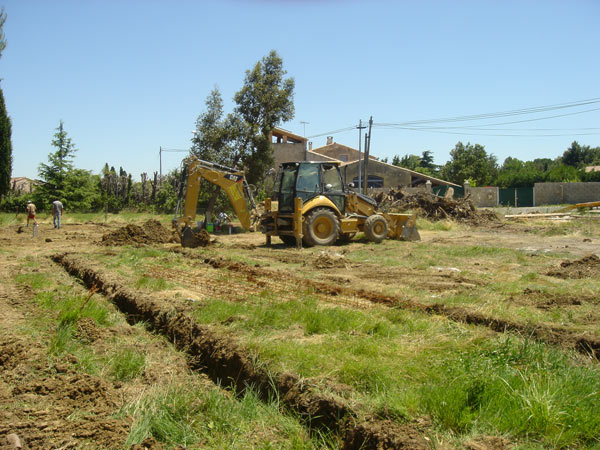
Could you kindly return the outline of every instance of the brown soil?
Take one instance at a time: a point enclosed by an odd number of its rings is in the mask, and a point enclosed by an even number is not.
[[[316,257],[313,264],[316,268],[320,269],[335,268],[347,268],[348,262],[344,256],[344,255],[337,253],[332,253],[325,251],[321,251]]]
[[[129,224],[114,231],[107,233],[102,236],[101,245],[112,246],[116,246],[142,244],[176,243],[180,241],[177,233],[166,229],[161,223],[151,218],[141,226],[133,224]]]
[[[425,217],[431,220],[437,220],[450,219],[477,225],[492,222],[500,221],[493,211],[477,209],[468,197],[462,198],[447,198],[425,193],[407,194],[403,189],[397,190],[393,189],[387,192],[379,194],[375,198],[380,209],[387,212],[403,212],[409,210],[417,211],[421,217]]]
[[[560,278],[567,279],[599,278],[600,274],[600,258],[594,254],[590,254],[578,260],[572,261],[563,261],[558,268],[550,270],[546,275]]]
[[[12,407],[0,409],[0,437],[14,432],[30,448],[76,448],[82,440],[93,441],[96,445],[107,448],[120,445],[126,439],[130,425],[126,419],[118,419],[113,416],[120,398],[119,391],[99,378],[77,372],[70,368],[77,361],[72,357],[50,363],[44,354],[32,343],[13,337],[0,337],[0,403],[4,405],[28,405],[24,408]],[[78,417],[74,420],[69,418],[74,415]]]

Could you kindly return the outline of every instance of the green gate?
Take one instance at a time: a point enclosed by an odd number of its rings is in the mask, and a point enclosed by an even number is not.
[[[499,189],[499,202],[501,206],[522,207],[529,207],[534,206],[534,196],[532,187],[524,187],[520,188],[503,188]]]

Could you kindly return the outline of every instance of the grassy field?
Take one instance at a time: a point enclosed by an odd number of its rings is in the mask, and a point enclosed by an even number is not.
[[[414,243],[395,241],[371,244],[358,235],[351,243],[329,248],[293,249],[277,244],[268,249],[258,234],[221,236],[209,247],[181,252],[175,244],[115,247],[96,246],[100,235],[125,223],[144,223],[151,215],[101,216],[78,215],[66,220],[65,244],[42,252],[69,251],[120,286],[186,316],[243,349],[257,365],[272,374],[294,373],[321,394],[339,399],[362,419],[377,418],[399,424],[418,424],[428,448],[513,448],[517,449],[600,448],[600,369],[597,359],[573,345],[575,338],[600,339],[600,282],[596,271],[582,278],[556,276],[564,261],[577,261],[593,251],[600,228],[596,221],[579,220],[567,223],[537,222],[476,230],[454,222],[418,222],[424,240]],[[30,291],[33,318],[18,328],[21,336],[47,342],[44,352],[52,364],[71,358],[74,369],[114,384],[127,393],[112,414],[130,423],[122,448],[151,438],[171,448],[178,445],[214,448],[263,448],[339,448],[342,439],[334,433],[310,430],[274,396],[266,400],[251,388],[236,396],[188,370],[175,348],[140,324],[131,326],[106,297],[83,288],[37,251],[18,257],[11,267],[14,285]],[[81,324],[89,323],[108,334],[92,341],[81,337]],[[483,321],[464,320],[472,315],[511,325],[505,332]],[[0,217],[4,229],[16,226],[9,217]],[[87,223],[107,224],[93,232],[85,230]],[[16,249],[4,245],[3,254],[17,258]],[[342,261],[339,265],[320,265],[324,259]],[[170,373],[163,381],[155,372]],[[166,226],[171,217],[159,219]]]

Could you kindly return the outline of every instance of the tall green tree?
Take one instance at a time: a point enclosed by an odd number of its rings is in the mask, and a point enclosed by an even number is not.
[[[10,180],[12,173],[12,155],[11,132],[11,122],[6,110],[2,89],[0,87],[0,198],[4,197],[10,190]],[[0,11],[0,58],[6,46],[6,41],[3,29],[4,24],[6,20],[6,14],[3,7]]]
[[[235,163],[241,161],[248,170],[247,176],[249,183],[257,183],[263,180],[273,161],[273,151],[270,140],[270,134],[272,130],[283,122],[293,119],[295,112],[293,100],[295,82],[293,78],[285,78],[286,72],[283,68],[283,59],[273,50],[250,70],[246,71],[246,75],[242,89],[235,94],[234,99],[236,106],[233,115],[228,118],[228,126],[232,133],[230,137],[238,152]]]
[[[4,197],[10,190],[10,181],[12,173],[12,155],[11,132],[11,121],[7,114],[2,90],[0,87],[0,198]]]
[[[200,159],[228,166],[233,164],[233,159],[235,155],[235,151],[230,147],[230,132],[224,118],[223,102],[221,93],[216,86],[208,96],[205,102],[206,111],[200,114],[196,122],[196,127],[192,141],[191,153]]]
[[[406,168],[412,170],[416,170],[421,164],[421,159],[418,155],[414,155],[412,154],[410,155],[406,155],[400,159],[398,166]]]
[[[465,145],[459,141],[450,153],[451,159],[442,167],[441,172],[442,177],[447,180],[459,184],[463,184],[465,180],[469,180],[477,186],[484,186],[492,184],[496,177],[497,171],[497,166],[496,157],[492,155],[488,155],[484,147],[479,144],[472,144],[468,143]]]
[[[422,151],[422,155],[420,159],[420,167],[429,169],[434,170],[438,167],[434,164],[434,161],[432,153],[432,152],[428,150]]]
[[[232,140],[233,131],[229,123],[230,117],[224,119],[223,100],[219,90],[216,86],[208,96],[205,102],[206,110],[198,117],[192,141],[191,153],[200,159],[230,167],[235,166],[239,160],[238,152],[232,145]],[[215,206],[220,209],[227,208],[226,200],[224,195],[220,195],[220,188],[204,181],[200,185],[201,194],[198,201],[206,204],[205,211],[205,222],[211,222]]]
[[[282,60],[276,51],[272,51],[255,64],[253,68],[247,71],[242,88],[234,95],[235,107],[233,112],[224,117],[222,97],[217,87],[210,93],[205,102],[206,110],[198,117],[192,142],[191,153],[199,158],[234,168],[244,166],[249,184],[257,184],[262,182],[273,161],[273,151],[270,140],[271,131],[283,122],[291,120],[294,116],[293,98],[295,83],[293,78],[286,78]],[[209,222],[218,194],[218,188],[207,188],[210,193],[206,210],[206,218]],[[222,201],[221,208],[226,207],[226,201]]]
[[[592,148],[588,145],[581,146],[577,141],[574,141],[569,148],[565,151],[560,159],[563,164],[578,168],[583,168],[588,165],[597,165],[600,161],[600,147]]]
[[[65,180],[67,176],[73,169],[73,162],[74,155],[77,150],[65,130],[63,121],[61,120],[55,134],[51,144],[56,148],[56,151],[48,155],[48,164],[43,163],[39,164],[38,173],[43,183],[39,188],[39,194],[45,203],[55,198],[59,198],[64,199],[66,191],[65,186]]]

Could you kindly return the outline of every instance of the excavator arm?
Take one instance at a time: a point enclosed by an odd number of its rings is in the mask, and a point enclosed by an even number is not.
[[[194,222],[199,194],[200,180],[204,179],[222,188],[226,194],[241,224],[245,229],[250,230],[256,215],[256,205],[250,187],[247,183],[243,172],[193,157],[187,160],[187,188],[184,199],[182,216],[176,219],[178,223],[189,226]]]

